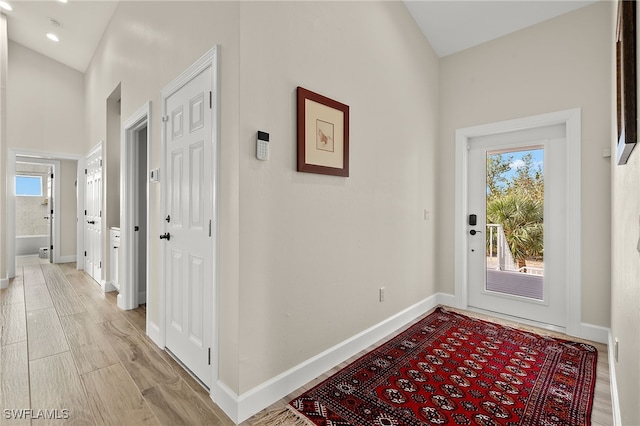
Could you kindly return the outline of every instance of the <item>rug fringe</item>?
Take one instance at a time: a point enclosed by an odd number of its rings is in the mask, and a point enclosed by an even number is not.
[[[276,426],[280,425],[295,426],[316,426],[304,417],[290,406],[286,406],[285,408],[271,411],[262,416],[252,423],[253,426]]]

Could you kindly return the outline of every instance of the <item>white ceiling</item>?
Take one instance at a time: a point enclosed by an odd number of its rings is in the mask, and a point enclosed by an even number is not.
[[[407,7],[438,56],[443,57],[483,43],[593,3],[597,1],[559,0],[548,1],[542,0],[529,0],[487,1],[483,0],[467,1],[444,1],[404,0]]]
[[[507,0],[497,1],[475,0],[469,1],[447,0],[404,0],[405,4],[439,57],[443,57],[582,7],[597,1],[565,0]],[[9,0],[14,10],[7,13],[9,38],[21,44],[67,65],[84,73],[104,32],[118,4],[118,0],[69,0],[68,4],[56,1]],[[53,29],[60,38],[60,43],[53,43],[44,36]],[[56,29],[50,22],[51,17],[62,25]]]
[[[79,1],[69,0],[67,4],[55,0],[43,1],[19,0],[7,0],[13,8],[12,12],[3,11],[7,16],[8,35],[10,39],[67,65],[81,72],[85,72],[88,65],[109,21],[118,5],[118,1]],[[46,38],[46,33],[54,31],[60,37],[60,42],[55,43]],[[62,25],[56,29],[50,22],[51,17]]]

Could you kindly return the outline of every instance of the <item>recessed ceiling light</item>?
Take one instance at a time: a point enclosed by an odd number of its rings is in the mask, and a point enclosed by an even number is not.
[[[13,9],[12,7],[8,2],[4,1],[0,1],[0,8],[1,8],[8,11],[12,11]]]
[[[53,33],[47,33],[46,35],[50,40],[55,42],[59,42],[59,39],[57,35]]]
[[[68,0],[57,0],[62,3],[67,3]]]

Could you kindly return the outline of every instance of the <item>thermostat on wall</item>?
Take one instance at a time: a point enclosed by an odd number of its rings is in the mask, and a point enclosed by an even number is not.
[[[150,171],[150,181],[153,182],[159,182],[159,168],[158,170],[157,168]]]

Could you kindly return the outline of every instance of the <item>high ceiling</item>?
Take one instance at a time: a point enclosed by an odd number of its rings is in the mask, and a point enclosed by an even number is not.
[[[407,7],[439,57],[443,57],[582,7],[598,1],[562,0],[547,1],[541,0],[466,1],[448,0],[442,1],[422,0],[404,0]],[[118,4],[117,0],[69,0],[67,4],[57,0],[40,1],[24,0],[8,0],[13,7],[13,11],[7,12],[9,38],[44,55],[48,56],[81,72],[85,71],[102,36]],[[47,32],[55,32],[61,39],[56,44],[45,37]],[[61,25],[56,26],[52,19]]]
[[[7,0],[13,8],[12,12],[3,11],[7,16],[8,34],[10,39],[40,53],[67,65],[81,72],[85,72],[100,40],[118,4],[118,1],[91,1],[83,0],[79,1],[69,0],[67,4],[56,0],[42,1],[20,0]],[[56,43],[49,40],[45,35],[50,32],[55,32],[61,40]],[[50,19],[54,20],[61,25],[57,26]]]
[[[447,56],[563,14],[594,3],[598,1],[558,0],[551,1],[537,0],[530,0],[486,1],[482,0],[468,1],[434,1],[404,0],[405,4],[439,57]]]

